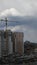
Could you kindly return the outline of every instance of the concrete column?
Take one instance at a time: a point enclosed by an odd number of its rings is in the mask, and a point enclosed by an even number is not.
[[[1,56],[3,56],[4,52],[4,32],[2,30],[1,35]]]
[[[13,43],[11,39],[11,31],[8,35],[8,39],[9,37],[8,42],[9,54],[12,54],[13,52]]]

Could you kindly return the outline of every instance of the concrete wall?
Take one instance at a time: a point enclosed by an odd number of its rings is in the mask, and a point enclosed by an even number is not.
[[[12,45],[13,47],[12,43],[13,44],[11,40],[11,31],[7,31],[7,37],[5,39],[4,34],[5,31],[1,31],[1,35],[0,40],[1,40],[0,47],[0,55],[2,56],[8,54],[10,54],[14,51],[12,51],[13,49]],[[5,34],[6,36],[6,33]]]
[[[2,56],[7,53],[5,53],[6,51],[5,52],[6,49],[6,39],[4,39],[4,31],[1,31],[1,56]]]
[[[11,39],[11,34],[13,33],[9,32],[8,35],[8,49],[9,49],[8,53],[11,54],[13,53],[13,43]]]
[[[24,52],[24,46],[23,37],[23,33],[21,32],[16,32],[14,33],[15,41],[15,52],[20,53],[18,54],[23,54]]]
[[[4,43],[6,43],[5,46],[6,49],[8,50],[8,54],[12,54],[13,52],[13,47],[12,43],[13,45],[11,38],[11,31],[8,30],[7,33],[7,39],[4,40]],[[7,41],[8,42],[6,42],[6,41]],[[6,47],[7,47],[8,48],[6,48]]]

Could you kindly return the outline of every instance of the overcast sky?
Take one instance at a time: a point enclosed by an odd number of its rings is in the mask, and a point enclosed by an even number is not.
[[[7,24],[9,25],[8,29],[11,29],[13,31],[19,31],[20,33],[20,31],[24,32],[24,41],[27,40],[34,42],[37,42],[37,0],[0,0],[0,18],[4,17],[5,18],[6,17],[10,20],[14,20],[19,21],[19,23],[11,23],[11,22]],[[4,25],[5,25],[3,21],[2,24],[0,20],[0,29],[4,29]],[[20,22],[20,21],[21,21],[22,22]]]
[[[37,15],[37,0],[0,0],[0,12],[7,9],[14,8],[19,11],[22,15]]]

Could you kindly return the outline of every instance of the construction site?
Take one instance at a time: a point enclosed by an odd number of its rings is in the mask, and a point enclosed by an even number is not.
[[[8,63],[24,63],[22,62],[26,63],[25,62],[27,63],[37,61],[37,57],[31,53],[34,52],[31,50],[34,50],[32,46],[31,46],[29,42],[25,42],[25,43],[29,43],[29,46],[27,45],[28,46],[24,45],[24,33],[22,32],[12,32],[11,30],[7,30],[7,21],[8,21],[6,17],[5,20],[2,19],[1,21],[5,21],[6,23],[6,29],[4,30],[0,30],[0,64],[3,63],[7,64]],[[27,54],[26,52],[26,48],[24,47],[27,47]],[[25,53],[26,53],[26,54],[25,55]],[[29,53],[30,53],[30,54],[29,55]]]
[[[2,56],[11,54],[17,52],[15,53],[23,54],[24,53],[24,49],[22,48],[24,48],[23,41],[23,33],[21,32],[14,32],[13,34],[13,32],[9,30],[5,31],[4,30],[0,31],[0,58]]]
[[[23,39],[24,37],[24,33],[22,32],[13,32],[10,30],[5,30],[7,31],[1,30],[0,31],[0,63],[6,63],[4,64],[13,63],[19,63],[28,62],[26,63],[37,61],[37,57],[34,57],[36,56],[29,54],[31,55],[25,55],[24,51],[25,47],[24,49],[24,43]],[[28,51],[27,53],[29,53]],[[36,59],[35,60],[35,58],[36,58]]]
[[[14,55],[17,54],[15,55],[19,54],[20,56],[23,55],[24,51],[24,44],[23,39],[24,35],[23,32],[13,32],[10,30],[5,30],[7,31],[2,30],[2,32],[0,29],[0,58],[2,58],[6,57],[10,55]]]

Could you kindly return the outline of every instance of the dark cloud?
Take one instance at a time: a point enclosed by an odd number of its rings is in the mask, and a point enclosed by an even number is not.
[[[15,16],[13,17],[11,16],[6,17],[8,18],[8,26],[11,26],[22,25],[28,26],[32,28],[37,30],[37,18],[35,17],[30,17],[32,16],[28,17],[23,17],[17,16],[19,17]],[[0,25],[1,23],[0,28],[1,26],[1,25],[4,26],[5,26],[5,22],[1,22],[3,23],[0,22]]]

